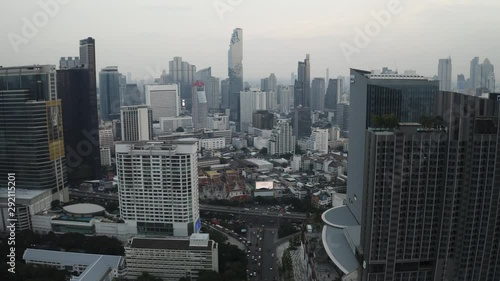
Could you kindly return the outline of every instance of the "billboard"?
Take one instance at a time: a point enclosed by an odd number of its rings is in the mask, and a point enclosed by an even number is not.
[[[260,181],[256,182],[256,190],[263,189],[273,189],[273,181]]]

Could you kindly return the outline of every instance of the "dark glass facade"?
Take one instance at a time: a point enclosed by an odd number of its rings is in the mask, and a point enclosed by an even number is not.
[[[65,150],[68,178],[69,183],[78,183],[84,180],[92,180],[101,178],[100,165],[101,167],[98,126],[99,126],[97,111],[97,97],[91,86],[90,73],[89,69],[66,69],[57,71],[58,79],[57,77],[58,94],[62,101],[65,143]]]

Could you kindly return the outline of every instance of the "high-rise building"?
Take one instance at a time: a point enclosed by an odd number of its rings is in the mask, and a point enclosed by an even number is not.
[[[207,128],[207,123],[208,111],[207,100],[204,83],[202,81],[198,81],[193,84],[193,119],[194,125],[196,129]]]
[[[100,94],[101,116],[102,121],[109,121],[113,120],[120,119],[120,108],[121,104],[120,97],[121,86],[120,81],[121,74],[118,72],[118,67],[114,66],[107,66],[109,67],[103,68],[99,74],[99,78],[100,88],[99,86]]]
[[[57,94],[56,81],[56,68],[52,65],[34,65],[32,66],[8,67],[0,68],[0,121],[0,172],[4,174],[14,173],[16,178],[16,189],[33,189],[40,190],[51,189],[53,200],[69,201],[64,144],[63,121],[61,102]],[[2,180],[3,186],[7,187],[7,176]]]
[[[228,66],[229,88],[229,96],[230,118],[231,121],[235,122],[238,131],[240,131],[240,92],[244,90],[243,85],[243,31],[240,27],[233,30],[230,42],[228,54]]]
[[[253,121],[252,123],[254,128],[256,128],[264,130],[272,130],[274,126],[274,114],[266,110],[256,110],[253,114]]]
[[[248,132],[248,128],[253,126],[252,123],[253,113],[257,110],[266,110],[266,93],[259,90],[252,89],[248,91],[241,91],[240,95],[241,109],[240,115],[241,121],[240,127],[242,132]]]
[[[293,105],[293,88],[294,87],[290,86],[279,85],[277,88],[277,101],[279,108],[279,112],[282,113],[288,114],[291,110]]]
[[[294,154],[295,150],[295,138],[293,135],[293,130],[290,119],[279,119],[274,126],[271,135],[268,146],[268,154],[273,155],[280,155],[290,153]]]
[[[275,93],[277,92],[277,79],[274,73],[271,73],[268,79],[268,91],[271,91]]]
[[[107,129],[101,128],[103,129],[99,129],[99,142],[102,149],[102,147],[106,147],[110,148],[113,153],[114,151],[114,141],[115,139],[113,135],[113,130],[111,129]],[[121,141],[121,136],[120,139]]]
[[[143,93],[140,92],[138,87],[137,84],[126,84],[124,95],[121,98],[121,105],[124,106],[131,106],[145,104],[145,99]]]
[[[467,83],[464,75],[463,74],[459,74],[458,76],[457,74],[457,91],[460,93],[465,93],[466,87],[466,83]]]
[[[337,125],[341,131],[343,136],[347,138],[347,133],[349,130],[349,103],[345,102],[343,102],[337,104],[337,108],[335,114],[335,125]]]
[[[201,70],[196,73],[196,81],[202,81],[205,85],[205,92],[207,99],[207,105],[209,111],[213,111],[219,109],[221,105],[221,94],[220,83],[219,78],[212,77],[211,72],[211,67]]]
[[[436,97],[439,91],[439,81],[430,80],[420,76],[409,76],[393,74],[373,74],[366,71],[351,69],[351,84],[350,109],[356,110],[356,114],[349,114],[349,140],[360,140],[350,142],[349,147],[348,169],[350,175],[361,175],[363,167],[358,163],[363,163],[365,155],[365,147],[364,142],[366,130],[372,122],[374,117],[392,114],[401,122],[419,122],[422,116],[432,116]],[[352,212],[357,221],[361,221],[361,210],[363,199],[362,187],[366,184],[361,176],[349,177],[347,192],[348,207]]]
[[[295,107],[301,106],[309,109],[311,100],[310,89],[311,82],[310,79],[310,63],[309,54],[307,54],[304,62],[298,62],[298,78],[295,82],[294,99]]]
[[[159,117],[175,117],[179,116],[180,112],[181,103],[178,84],[170,84],[168,85],[146,85],[145,90],[145,95],[146,105],[152,108],[153,114],[153,121],[159,121]]]
[[[121,123],[122,141],[144,141],[153,139],[153,122],[152,109],[144,104],[139,106],[127,106],[121,107]]]
[[[266,109],[272,111],[278,111],[277,93],[273,91],[269,91],[267,92],[266,93]]]
[[[293,130],[295,138],[297,141],[302,138],[307,138],[309,137],[311,133],[312,121],[311,116],[311,112],[309,108],[305,108],[299,106],[299,107],[295,108],[293,112],[292,117]]]
[[[270,91],[269,90],[269,78],[262,78],[261,81],[261,85],[260,90],[264,92]]]
[[[338,78],[340,79],[330,79],[328,83],[328,86],[324,101],[325,105],[325,109],[329,111],[335,111],[337,107],[337,104],[342,102],[343,84],[343,79]]]
[[[328,154],[328,140],[329,134],[327,129],[314,128],[314,129],[311,134],[311,139],[313,142],[313,150],[320,154]]]
[[[479,57],[475,57],[471,60],[470,67],[470,83],[471,89],[476,89],[480,87],[481,85],[481,72],[479,60]]]
[[[95,88],[91,88],[91,77],[89,69],[81,68],[69,68],[57,70],[57,87],[58,95],[61,100],[62,106],[65,150],[68,179],[69,183],[79,183],[85,180],[93,180],[101,178],[100,159],[100,149],[98,133],[99,127],[97,104],[97,97],[95,93]],[[85,142],[85,151],[82,151],[82,146]]]
[[[467,280],[498,280],[500,276],[498,257],[500,238],[500,219],[497,214],[500,210],[499,150],[500,106],[497,95],[490,95],[487,99],[442,91],[437,98],[435,113],[438,118],[432,116],[423,124],[400,124],[399,128],[394,130],[373,128],[367,132],[365,171],[366,182],[360,245],[363,258],[362,280]]]
[[[452,71],[452,67],[451,56],[450,58],[444,59],[439,59],[438,70],[438,79],[440,82],[440,90],[443,91],[451,91],[451,83]]]
[[[313,111],[317,110],[322,112],[325,108],[324,104],[325,98],[325,82],[324,78],[314,78],[312,82],[311,91],[311,108]]]
[[[228,108],[230,107],[230,103],[229,99],[230,95],[230,81],[229,79],[225,79],[221,81],[220,91],[221,93],[221,107],[224,108]]]
[[[195,75],[196,77],[196,66],[190,64],[190,63],[183,61],[181,57],[174,57],[172,61],[169,62],[169,71],[170,83],[179,83],[180,96],[184,103],[187,110],[192,110],[193,101],[192,100],[192,86],[195,81],[196,83]]]
[[[120,216],[123,220],[135,222],[137,226],[138,235],[167,236],[178,236],[185,237],[197,232],[201,226],[199,215],[199,203],[198,188],[197,157],[198,145],[196,140],[176,140],[174,141],[167,141],[120,143],[116,145],[116,155],[120,210]]]
[[[487,57],[481,65],[481,88],[483,88],[487,89],[491,92],[495,92],[495,80],[494,67],[490,62],[488,58]]]

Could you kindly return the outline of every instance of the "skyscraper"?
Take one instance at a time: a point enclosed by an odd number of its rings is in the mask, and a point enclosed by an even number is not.
[[[4,174],[15,173],[17,189],[34,189],[39,190],[50,189],[54,200],[69,201],[66,171],[66,163],[64,145],[63,120],[61,105],[61,101],[58,97],[56,86],[56,68],[52,65],[35,65],[33,66],[7,67],[0,68],[0,121],[0,172]],[[2,182],[7,187],[7,177]]]
[[[313,146],[313,150],[318,152],[320,154],[328,154],[328,129],[326,129],[314,128],[314,129],[311,134],[311,140],[312,140],[314,144]]]
[[[495,92],[495,80],[494,67],[490,62],[488,58],[486,58],[480,67],[481,67],[481,88],[483,88],[487,89],[491,92]]]
[[[120,217],[126,221],[136,223],[138,235],[165,236],[179,236],[186,237],[199,230],[201,223],[199,219],[199,207],[197,163],[197,154],[198,146],[197,141],[189,140],[175,140],[177,141],[120,143],[116,145],[116,153],[118,184],[120,204]]]
[[[90,70],[83,68],[68,68],[57,70],[57,89],[62,105],[65,150],[68,180],[71,183],[78,183],[84,180],[93,180],[101,178],[100,159],[100,147],[98,133],[99,124],[97,108],[97,97],[95,93],[95,88],[92,88]],[[80,151],[83,141],[86,145],[85,152]]]
[[[275,93],[277,92],[277,79],[274,73],[271,73],[268,79],[268,91],[271,91]]]
[[[221,94],[220,83],[219,78],[216,78],[211,75],[211,67],[201,70],[196,73],[196,81],[202,81],[205,85],[205,95],[206,93],[208,111],[214,111],[220,108],[221,104]]]
[[[169,62],[169,74],[171,83],[179,83],[180,96],[184,103],[187,110],[192,110],[193,101],[192,100],[192,86],[195,81],[196,71],[196,66],[189,63],[185,61],[183,61],[181,57],[174,57],[172,61]]]
[[[197,129],[203,128],[207,128],[208,107],[207,103],[207,99],[205,89],[205,85],[202,81],[198,81],[193,84],[193,117],[194,127]]]
[[[101,115],[101,119],[104,121],[109,121],[113,120],[120,119],[120,94],[121,88],[120,79],[121,75],[118,71],[118,67],[114,66],[109,66],[102,69],[99,75],[100,88],[99,86],[100,93]]]
[[[137,84],[127,84],[125,90],[124,95],[120,98],[122,99],[121,104],[123,106],[131,106],[145,104],[145,99],[143,93],[140,92],[138,87]]]
[[[465,93],[466,85],[466,80],[464,75],[463,74],[459,74],[458,76],[457,74],[457,91],[460,93]]]
[[[325,107],[325,109],[331,111],[335,111],[337,107],[337,104],[341,102],[342,101],[343,85],[343,79],[338,78],[340,79],[330,79],[328,83],[328,86],[324,101]]]
[[[230,95],[229,96],[230,90],[230,83],[229,79],[225,79],[221,81],[220,91],[221,93],[221,107],[224,108],[228,108],[230,107],[230,103],[229,99]]]
[[[309,54],[307,54],[304,62],[298,62],[298,78],[295,82],[294,99],[295,107],[302,105],[302,107],[306,107],[309,108],[311,99],[310,92],[310,63]]]
[[[470,82],[472,89],[476,89],[480,87],[481,81],[481,72],[480,68],[479,57],[475,57],[471,60],[470,67]]]
[[[261,81],[261,85],[260,90],[264,92],[270,91],[269,90],[269,78],[262,78]]]
[[[228,54],[228,66],[229,88],[229,94],[230,120],[236,122],[237,131],[241,130],[240,129],[240,99],[240,92],[244,90],[243,85],[243,31],[240,27],[233,30],[230,42]]]
[[[122,141],[144,141],[153,139],[153,119],[152,112],[151,108],[145,105],[141,105],[137,106],[127,106],[121,107],[121,125]]]
[[[325,97],[325,82],[324,78],[314,78],[312,82],[311,91],[311,108],[314,112],[316,110],[320,111],[323,111],[325,107],[324,105]]]
[[[452,70],[452,66],[451,57],[447,59],[439,59],[438,70],[438,79],[440,82],[440,90],[443,91],[451,91],[451,84]]]
[[[419,76],[411,76],[392,74],[373,74],[366,71],[351,69],[351,86],[350,107],[351,111],[355,110],[356,114],[349,114],[349,140],[360,140],[350,142],[349,149],[348,169],[350,175],[362,175],[362,167],[358,163],[363,163],[365,155],[365,147],[364,142],[366,130],[370,125],[374,116],[380,116],[392,114],[401,122],[419,122],[422,116],[432,116],[436,97],[439,91],[439,81],[435,81]],[[363,202],[363,194],[362,187],[366,184],[361,176],[349,177],[347,193],[348,206],[357,221],[361,222],[361,209]]]
[[[153,114],[153,121],[159,121],[159,117],[175,117],[179,116],[180,112],[181,103],[178,84],[171,84],[167,85],[146,85],[145,92],[146,105],[152,108]]]
[[[282,113],[288,114],[292,108],[293,102],[292,97],[293,99],[293,88],[294,87],[290,86],[279,85],[277,88],[277,102],[279,106],[279,112]]]
[[[434,117],[429,118],[421,124],[401,124],[397,129],[381,129],[374,126],[367,133],[367,150],[364,175],[366,182],[360,245],[364,263],[362,280],[463,280],[500,280],[498,256],[500,241],[500,207],[499,150],[500,106],[497,95],[482,98],[447,92],[441,92],[436,98]]]

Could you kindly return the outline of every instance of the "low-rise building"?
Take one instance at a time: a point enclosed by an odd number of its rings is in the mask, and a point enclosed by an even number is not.
[[[31,229],[33,229],[33,225],[32,216],[39,212],[50,209],[52,200],[52,194],[50,189],[41,190],[15,189],[16,217],[17,220],[16,225],[16,231]],[[0,189],[0,219],[6,223],[0,224],[0,232],[7,232],[7,222],[10,217],[9,212],[8,200],[9,192],[6,187],[5,188]]]
[[[177,281],[184,276],[189,280],[196,280],[200,271],[219,271],[218,254],[218,244],[209,238],[209,234],[202,234],[196,233],[187,238],[133,238],[125,247],[126,258],[127,262],[128,278],[133,279],[137,278],[143,272],[147,272],[154,276],[162,278],[165,281]]]
[[[111,281],[115,278],[124,278],[127,272],[125,265],[125,261],[123,256],[104,255],[69,252],[53,251],[27,248],[24,253],[23,258],[27,264],[32,264],[45,267],[53,267],[59,270],[68,270],[72,275],[69,281]]]
[[[198,140],[199,150],[201,151],[202,148],[208,150],[224,149],[226,145],[225,138],[223,137],[219,137],[217,138],[203,138]]]

